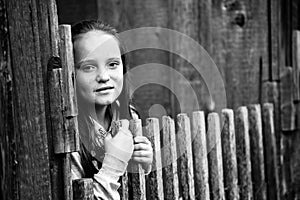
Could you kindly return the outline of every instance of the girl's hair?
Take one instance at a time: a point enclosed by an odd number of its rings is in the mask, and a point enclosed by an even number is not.
[[[129,78],[128,74],[126,74],[128,71],[128,57],[126,56],[126,52],[124,44],[122,42],[118,36],[117,30],[108,24],[104,23],[103,21],[97,20],[85,20],[77,23],[73,25],[71,29],[72,34],[72,38],[73,44],[79,35],[86,33],[90,31],[102,31],[106,33],[107,34],[114,36],[117,40],[118,41],[121,54],[121,58],[123,65],[123,73],[127,75],[123,78],[123,88],[121,93],[117,100],[119,101],[119,105],[117,105],[113,104],[114,109],[118,109],[120,116],[118,116],[122,119],[127,119],[131,118],[130,105],[132,102],[130,98],[129,92],[130,92],[129,82]],[[80,107],[79,110],[80,112]]]

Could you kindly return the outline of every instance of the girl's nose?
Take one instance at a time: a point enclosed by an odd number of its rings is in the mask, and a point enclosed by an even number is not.
[[[109,81],[110,77],[109,74],[106,69],[99,71],[97,75],[96,80],[98,82],[105,82]]]

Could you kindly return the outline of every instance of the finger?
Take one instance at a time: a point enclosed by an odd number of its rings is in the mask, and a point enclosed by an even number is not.
[[[152,151],[152,146],[148,144],[140,143],[138,144],[134,144],[134,150],[145,150]]]
[[[147,137],[143,136],[135,136],[134,138],[134,142],[137,143],[142,143],[151,144],[151,143]]]
[[[132,155],[132,156],[137,157],[147,157],[151,158],[153,156],[152,152],[148,151],[134,151]]]
[[[151,164],[152,162],[152,160],[148,158],[133,157],[132,160],[135,162],[142,163]]]

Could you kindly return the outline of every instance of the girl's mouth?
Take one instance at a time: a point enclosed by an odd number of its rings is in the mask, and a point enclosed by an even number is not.
[[[104,86],[106,87],[102,87],[94,90],[94,92],[99,92],[106,91],[110,90],[114,88],[113,86]]]

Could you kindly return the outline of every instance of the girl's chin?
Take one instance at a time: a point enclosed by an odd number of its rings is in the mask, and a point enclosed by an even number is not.
[[[96,99],[95,104],[95,105],[100,106],[107,106],[113,103],[113,100],[108,100],[110,99],[105,100],[101,99],[103,100],[99,100],[97,101]]]

